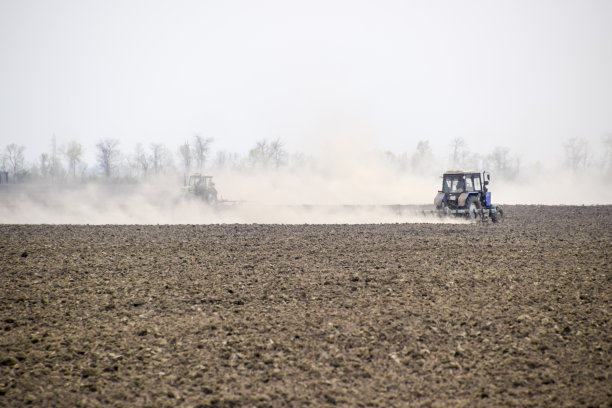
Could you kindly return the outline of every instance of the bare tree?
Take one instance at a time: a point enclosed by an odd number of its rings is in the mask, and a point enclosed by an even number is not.
[[[239,157],[237,153],[232,153],[225,151],[217,151],[213,166],[214,165],[215,168],[220,169],[239,168]]]
[[[268,144],[267,140],[260,140],[262,141],[257,141],[255,146],[249,152],[249,159],[250,163],[254,166],[258,166],[267,167],[270,160],[268,150],[269,152]]]
[[[156,144],[154,143],[150,145],[151,151],[151,163],[154,174],[158,174],[162,172],[164,166],[165,146],[162,144]]]
[[[433,156],[431,149],[427,140],[423,141],[419,141],[417,145],[417,150],[413,155],[411,161],[412,166],[413,170],[419,172],[423,172],[428,165],[432,162]]]
[[[119,152],[118,147],[119,141],[115,139],[107,138],[97,143],[96,146],[98,150],[98,154],[97,159],[105,177],[110,178],[113,172],[117,165],[117,161],[119,160]]]
[[[190,173],[191,165],[193,156],[192,153],[191,148],[188,142],[186,141],[180,146],[179,147],[179,156],[180,156],[184,171],[185,176],[186,175]]]
[[[461,167],[464,163],[463,159],[466,153],[467,144],[463,138],[454,138],[450,144],[450,150],[451,148],[450,154],[451,166],[455,168],[456,167]]]
[[[255,148],[250,149],[248,159],[252,166],[259,166],[267,169],[272,164],[276,169],[285,164],[287,153],[284,149],[282,143],[279,138],[269,143],[266,139],[256,142]]]
[[[283,143],[280,139],[276,139],[269,144],[270,154],[270,159],[275,168],[278,168],[286,164],[287,157],[287,153],[284,149]]]
[[[492,171],[502,177],[508,179],[514,179],[518,174],[520,166],[520,162],[518,158],[511,155],[509,147],[496,147],[491,154],[488,155],[485,160],[486,166]]]
[[[55,134],[52,135],[51,144],[50,169],[51,182],[55,182],[57,177],[58,177],[58,173],[61,173],[60,169],[61,163],[58,158],[57,151],[57,139]]]
[[[77,166],[80,164],[83,153],[83,149],[81,144],[75,141],[71,141],[62,149],[62,153],[66,158],[68,166],[68,172],[72,175],[73,179],[76,179],[76,174]]]
[[[79,163],[77,166],[77,171],[78,177],[82,179],[85,177],[88,166],[89,165],[85,162],[79,162]]]
[[[7,170],[11,176],[15,180],[20,173],[24,170],[24,155],[25,147],[13,143],[6,146],[5,150],[5,154],[3,159],[4,165]]]
[[[143,177],[147,176],[150,169],[150,159],[147,155],[141,143],[136,144],[135,161],[137,167],[140,171]]]
[[[39,168],[40,176],[44,179],[50,178],[52,170],[51,166],[51,159],[48,153],[42,153],[39,158]]]
[[[199,135],[194,135],[193,152],[193,156],[195,163],[196,168],[198,172],[201,172],[205,164],[211,144],[213,140],[212,138],[204,138]]]
[[[59,156],[55,155],[51,155],[51,171],[52,181],[55,182],[61,181],[67,177],[67,172]]]
[[[574,171],[578,171],[586,169],[588,166],[589,153],[588,150],[588,142],[584,139],[580,138],[572,138],[564,145],[566,156],[566,162],[569,168]]]

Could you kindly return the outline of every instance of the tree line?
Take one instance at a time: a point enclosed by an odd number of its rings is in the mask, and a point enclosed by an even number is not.
[[[48,182],[119,181],[135,182],[159,175],[170,174],[201,172],[208,168],[221,169],[279,169],[289,164],[289,155],[280,139],[257,141],[245,157],[226,151],[218,151],[215,156],[210,155],[213,139],[195,135],[190,140],[186,140],[174,151],[161,143],[137,144],[133,152],[127,153],[122,151],[120,141],[112,138],[105,138],[95,143],[96,161],[92,167],[84,161],[84,146],[75,140],[58,147],[53,136],[51,152],[41,154],[33,161],[26,162],[25,146],[12,143],[6,146],[0,156],[0,171],[5,178],[0,178],[0,184],[8,180],[12,183],[39,182]]]
[[[6,146],[0,157],[0,183],[52,182],[57,183],[92,181],[136,182],[162,174],[188,174],[207,170],[220,170],[224,169],[239,170],[265,169],[275,171],[290,167],[304,166],[310,159],[302,154],[289,154],[280,139],[257,141],[245,156],[225,151],[217,151],[215,155],[211,154],[212,138],[196,135],[182,143],[174,151],[162,143],[137,144],[132,153],[122,152],[120,141],[112,138],[101,139],[95,146],[96,162],[92,167],[82,159],[85,151],[82,144],[76,141],[70,141],[58,147],[53,136],[51,151],[40,155],[35,161],[26,163],[24,146],[13,143]],[[494,147],[489,153],[483,154],[472,150],[464,138],[454,138],[449,142],[447,166],[453,169],[487,169],[500,178],[512,180],[520,176],[522,168],[521,159],[508,148],[501,146]],[[592,153],[586,140],[578,138],[569,139],[563,144],[566,169],[579,173],[593,167],[606,175],[612,175],[612,134],[603,139],[603,155],[598,158]],[[431,171],[436,161],[428,140],[418,141],[413,153],[380,152],[381,158],[399,170],[418,174]]]
[[[448,165],[450,169],[465,170],[488,170],[495,174],[495,177],[508,180],[515,180],[520,176],[523,169],[523,164],[520,157],[512,152],[510,148],[502,146],[496,146],[488,153],[484,154],[471,149],[464,138],[453,138],[449,144]],[[603,138],[603,154],[598,157],[592,152],[587,141],[582,138],[572,138],[563,143],[564,160],[563,165],[566,170],[576,173],[580,173],[593,168],[605,175],[612,176],[612,134]],[[413,154],[409,155],[405,153],[398,155],[391,152],[386,152],[386,158],[397,165],[403,170],[419,173],[424,171],[433,160],[434,156],[428,141],[419,141]]]

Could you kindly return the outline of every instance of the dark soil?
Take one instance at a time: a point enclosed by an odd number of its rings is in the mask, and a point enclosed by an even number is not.
[[[575,207],[508,206],[504,224],[267,225],[103,226],[0,225],[0,406],[192,406],[196,407],[271,406],[612,406],[612,206]]]

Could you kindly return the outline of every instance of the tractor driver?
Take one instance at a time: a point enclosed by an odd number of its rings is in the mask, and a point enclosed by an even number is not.
[[[459,191],[463,191],[464,187],[464,183],[463,179],[459,179],[457,183],[456,190]]]

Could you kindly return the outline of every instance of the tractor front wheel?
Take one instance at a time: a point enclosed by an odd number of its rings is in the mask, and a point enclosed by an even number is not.
[[[212,205],[216,204],[217,200],[217,196],[216,192],[208,192],[206,195],[206,202],[211,205]]]

